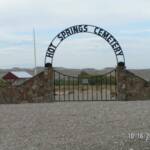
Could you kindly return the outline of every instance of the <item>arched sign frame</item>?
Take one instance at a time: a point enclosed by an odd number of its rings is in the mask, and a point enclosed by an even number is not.
[[[119,43],[114,36],[107,31],[102,28],[101,28],[97,26],[92,25],[80,24],[82,25],[78,25],[72,26],[63,30],[63,31],[56,35],[49,45],[49,46],[46,52],[45,59],[45,67],[49,66],[50,65],[52,66],[54,55],[57,48],[64,40],[72,35],[80,33],[89,33],[94,34],[102,38],[106,41],[108,42],[108,43],[112,48],[115,54],[116,58],[117,64],[121,62],[122,63],[125,65],[125,59],[124,54],[121,47]]]

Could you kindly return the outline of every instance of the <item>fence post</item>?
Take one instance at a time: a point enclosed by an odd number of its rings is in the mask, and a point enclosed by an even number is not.
[[[117,100],[127,100],[126,91],[127,86],[126,83],[126,68],[124,63],[123,62],[119,62],[117,65],[116,70],[117,84]]]
[[[47,84],[46,89],[46,93],[48,101],[51,101],[49,102],[54,101],[54,82],[53,69],[52,64],[48,63],[46,64],[45,65],[45,77],[46,81],[45,79],[46,83],[47,81],[46,86]]]

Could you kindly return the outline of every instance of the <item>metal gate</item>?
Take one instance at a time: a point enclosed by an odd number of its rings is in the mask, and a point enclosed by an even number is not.
[[[54,70],[53,71],[53,76],[54,80],[53,84],[54,92],[54,100],[57,101],[95,101],[116,100],[117,98],[117,89],[116,74],[116,70],[113,70],[105,74],[101,75],[97,75],[95,76],[84,73],[79,74],[77,77],[66,75],[58,71]]]

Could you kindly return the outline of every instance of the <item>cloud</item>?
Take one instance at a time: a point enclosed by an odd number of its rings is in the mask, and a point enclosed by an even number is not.
[[[6,0],[0,2],[0,67],[12,65],[20,65],[33,66],[33,48],[32,29],[35,25],[37,33],[37,53],[38,65],[43,65],[45,53],[49,43],[55,35],[65,28],[72,25],[85,23],[89,24],[93,24],[109,30],[117,38],[125,52],[126,60],[129,60],[128,66],[133,66],[138,67],[138,62],[144,65],[148,61],[149,51],[149,40],[150,30],[149,26],[150,10],[150,0],[81,0],[74,1],[70,0],[21,0]],[[81,37],[77,36],[64,41],[59,47],[55,56],[56,64],[61,65],[64,61],[64,65],[68,65],[67,60],[68,62],[73,61],[71,66],[82,66],[82,58],[85,55],[85,63],[88,65],[105,66],[107,57],[108,61],[107,62],[109,66],[115,62],[114,58],[112,55],[112,49],[104,40],[90,35]],[[137,63],[131,61],[135,54],[139,54],[136,57]],[[129,26],[134,22],[134,28]],[[76,59],[81,56],[82,56],[77,62]],[[90,56],[92,56],[92,60],[88,60]],[[6,57],[9,61],[5,61]],[[75,56],[77,57],[71,57],[71,55]],[[99,48],[101,51],[99,54]],[[70,58],[69,54],[70,51]]]
[[[21,29],[29,29],[34,25],[38,26],[42,28],[47,27],[48,28],[54,27],[67,26],[73,24],[79,24],[85,22],[85,23],[96,24],[108,25],[109,23],[114,24],[119,24],[131,22],[134,20],[149,20],[150,14],[150,0],[125,0],[127,1],[119,0],[82,0],[78,0],[74,1],[70,0],[42,0],[44,1],[30,0],[23,1],[17,0],[6,0],[1,2],[0,3],[0,14],[1,26],[9,28],[13,27],[14,29],[19,27]]]

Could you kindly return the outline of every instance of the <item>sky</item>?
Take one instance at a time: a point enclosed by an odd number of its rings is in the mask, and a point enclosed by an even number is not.
[[[119,42],[123,50],[125,56],[127,68],[150,68],[150,0],[74,0],[76,1],[70,0],[0,0],[0,68],[23,67],[28,68],[34,68],[33,35],[33,28],[35,28],[36,34],[37,64],[39,66],[44,66],[44,62],[45,54],[49,44],[56,35],[67,27],[80,24],[86,24],[95,25],[105,29],[113,35]],[[111,47],[102,38],[86,33],[88,34],[82,34],[74,35],[63,41],[56,51],[54,57],[54,61],[53,66],[76,68],[97,68],[114,67],[116,64],[115,56]]]

